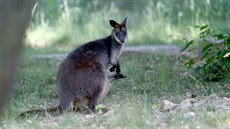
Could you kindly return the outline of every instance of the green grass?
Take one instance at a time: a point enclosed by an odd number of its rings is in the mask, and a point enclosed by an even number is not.
[[[229,127],[230,117],[230,111],[220,110],[213,112],[207,109],[204,109],[196,111],[197,115],[195,118],[184,118],[184,112],[156,112],[155,110],[164,98],[165,99],[175,102],[179,102],[185,98],[186,92],[195,91],[199,96],[208,95],[214,93],[221,96],[228,96],[229,84],[213,83],[206,84],[198,83],[184,75],[185,70],[184,70],[180,63],[181,57],[166,55],[142,54],[138,53],[134,54],[127,53],[122,55],[121,62],[122,70],[125,75],[127,75],[127,78],[117,81],[112,82],[111,89],[107,97],[98,103],[105,105],[111,109],[108,112],[102,115],[94,114],[88,115],[77,113],[68,112],[56,117],[48,116],[44,117],[38,116],[34,116],[24,119],[19,118],[18,115],[23,111],[33,109],[44,109],[51,106],[55,106],[58,102],[56,94],[55,76],[59,63],[61,62],[52,60],[32,60],[26,57],[20,67],[19,77],[13,92],[10,103],[7,106],[5,116],[2,121],[1,128],[83,128],[98,128],[102,127],[109,128],[116,128],[114,127],[126,128],[130,127],[135,128],[155,128],[159,127],[172,128],[210,128],[208,127],[219,128]]]

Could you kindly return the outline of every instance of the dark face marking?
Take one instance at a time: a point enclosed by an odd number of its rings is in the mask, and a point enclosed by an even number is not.
[[[119,27],[115,28],[114,27],[115,35],[120,42],[123,43],[125,42],[127,36],[127,32],[126,28],[122,26],[117,26]]]

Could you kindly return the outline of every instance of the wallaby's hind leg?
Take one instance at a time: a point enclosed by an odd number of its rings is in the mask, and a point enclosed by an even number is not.
[[[100,92],[101,94],[101,90],[99,87],[98,90],[95,92],[94,93],[89,100],[89,106],[88,104],[90,111],[91,109],[94,113],[96,110],[96,106],[99,98]]]
[[[64,113],[62,112],[66,110],[72,105],[70,104],[74,101],[69,97],[65,96],[64,98],[64,96],[60,96],[60,100],[59,98],[60,101],[59,104],[57,108],[58,108],[59,113]]]

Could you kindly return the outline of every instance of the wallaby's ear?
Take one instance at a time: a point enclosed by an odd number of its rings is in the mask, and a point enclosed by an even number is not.
[[[114,28],[116,28],[119,24],[117,22],[113,20],[109,20],[110,25]]]
[[[125,28],[128,20],[128,18],[127,15],[121,23],[121,25],[125,26]]]

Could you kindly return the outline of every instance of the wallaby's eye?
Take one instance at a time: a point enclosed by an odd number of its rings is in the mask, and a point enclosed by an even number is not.
[[[127,34],[125,30],[123,33],[125,36]]]
[[[120,29],[117,29],[115,30],[116,34],[117,34],[121,32]]]

